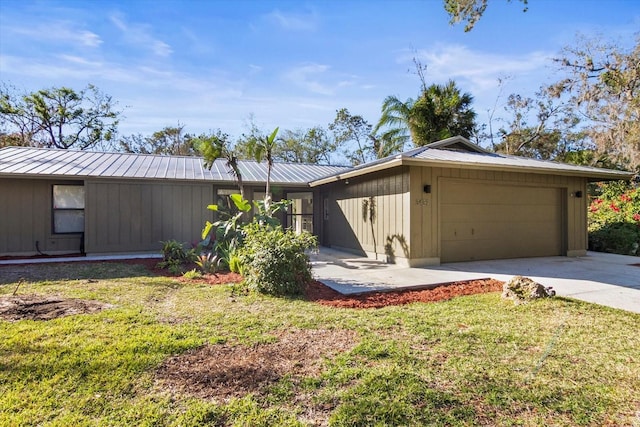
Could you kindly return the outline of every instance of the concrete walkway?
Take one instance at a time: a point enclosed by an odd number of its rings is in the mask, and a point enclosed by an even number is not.
[[[420,268],[407,268],[322,247],[318,254],[312,255],[312,264],[315,278],[343,294],[433,286],[438,284],[484,278],[492,278],[505,281],[516,275],[529,277],[545,286],[552,286],[559,296],[564,296],[633,312],[640,313],[640,267],[631,264],[640,264],[640,258],[636,257],[590,252],[584,257],[552,257],[481,261],[444,264],[438,267]]]

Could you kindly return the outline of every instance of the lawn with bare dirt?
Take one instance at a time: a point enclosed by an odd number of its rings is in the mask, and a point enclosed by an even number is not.
[[[310,284],[305,297],[286,299],[238,292],[236,276],[219,275],[192,280],[161,275],[147,263],[74,263],[0,267],[0,425],[158,425],[162,426],[235,425],[589,425],[632,425],[640,423],[640,356],[639,315],[558,297],[518,306],[500,299],[498,281],[461,282],[435,289],[344,297],[318,283]]]

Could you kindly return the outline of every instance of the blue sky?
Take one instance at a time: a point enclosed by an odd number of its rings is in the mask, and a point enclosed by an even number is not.
[[[374,124],[379,119],[381,102],[389,94],[404,99],[417,96],[420,83],[411,61],[414,56],[427,66],[426,83],[443,83],[453,78],[461,89],[472,94],[479,121],[484,123],[496,104],[499,116],[508,93],[533,94],[539,86],[558,77],[550,59],[576,40],[576,34],[599,35],[622,45],[631,46],[640,28],[640,0],[531,0],[526,14],[518,1],[491,0],[485,15],[471,32],[465,34],[463,25],[450,26],[441,0],[424,0],[224,1],[99,1],[55,1],[1,0],[0,5],[0,80],[27,92],[49,87],[67,86],[78,90],[91,83],[113,97],[124,111],[119,130],[122,135],[141,133],[147,135],[166,126],[184,125],[189,134],[219,129],[238,137],[244,130],[250,115],[264,131],[275,128],[303,129],[332,122],[337,109],[345,107]],[[507,78],[501,94],[497,79]]]

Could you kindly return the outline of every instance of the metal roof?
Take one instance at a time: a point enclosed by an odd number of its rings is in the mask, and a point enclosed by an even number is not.
[[[223,159],[216,160],[210,170],[204,167],[202,157],[148,155],[144,154],[114,153],[19,147],[5,147],[0,150],[0,176],[20,176],[70,178],[115,178],[233,182],[235,178]],[[274,163],[271,178],[272,184],[305,184],[348,169],[344,167],[291,163]],[[238,163],[245,183],[265,183],[267,176],[267,164],[243,160]]]
[[[581,176],[594,181],[605,180],[618,180],[629,179],[633,178],[633,173],[615,170],[575,165],[488,152],[462,137],[457,136],[425,146],[416,148],[400,154],[391,156],[358,166],[350,170],[339,172],[331,176],[322,178],[310,183],[312,187],[335,181],[354,177],[380,170],[403,165],[416,165],[446,167],[465,167],[471,169],[482,169],[574,176]],[[465,150],[458,149],[461,145]],[[455,146],[455,149],[447,149]]]

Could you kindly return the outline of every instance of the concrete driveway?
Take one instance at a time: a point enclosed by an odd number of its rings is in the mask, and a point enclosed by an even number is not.
[[[438,284],[484,278],[492,278],[505,281],[516,275],[529,277],[545,286],[552,286],[559,296],[569,297],[633,312],[640,313],[640,258],[636,257],[590,252],[585,257],[552,257],[481,261],[444,264],[438,267],[420,268],[407,268],[322,247],[319,252],[311,256],[314,275],[317,279],[343,294],[349,294],[374,291],[431,286]]]

